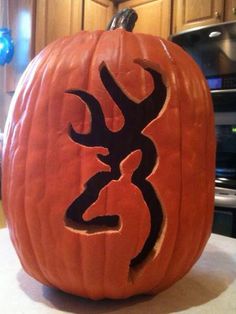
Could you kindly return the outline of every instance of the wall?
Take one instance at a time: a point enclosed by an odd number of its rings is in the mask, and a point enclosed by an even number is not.
[[[11,93],[6,93],[5,90],[4,82],[5,72],[5,67],[0,66],[0,133],[3,132],[6,119],[10,103],[12,95]]]
[[[21,76],[29,62],[33,56],[33,43],[34,41],[32,31],[36,0],[0,0],[0,27],[4,26],[11,29],[15,52],[12,60],[9,65],[2,67],[0,65],[0,130],[3,131],[4,126],[8,110],[12,95]]]
[[[5,86],[5,74],[6,66],[0,66],[0,133],[3,132],[4,127],[7,114],[11,98],[9,94],[4,91],[6,91]],[[8,23],[7,5],[7,1],[5,0],[0,0],[0,27],[6,27]]]

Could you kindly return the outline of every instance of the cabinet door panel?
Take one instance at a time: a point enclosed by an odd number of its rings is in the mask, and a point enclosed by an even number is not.
[[[225,21],[231,21],[236,20],[236,0],[225,0]]]
[[[92,31],[97,30],[105,30],[113,14],[113,5],[112,1],[106,0],[85,0],[84,7],[84,30]]]
[[[135,25],[134,31],[137,32],[146,33],[160,36],[166,38],[170,35],[170,25],[171,5],[171,1],[167,0],[131,0],[123,2],[119,5],[119,9],[127,7],[131,7],[136,11],[138,15],[138,19]]]
[[[62,36],[71,35],[81,30],[82,26],[82,1],[64,0],[41,0],[37,1],[36,16],[36,25],[35,52],[37,53],[44,47],[51,42]]]
[[[207,0],[209,1],[201,0],[176,0],[174,3],[174,27],[173,31],[174,33],[182,31],[190,28],[219,23],[223,21],[223,17],[224,1],[222,0]]]

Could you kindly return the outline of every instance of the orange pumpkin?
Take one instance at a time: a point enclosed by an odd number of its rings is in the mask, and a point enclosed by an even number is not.
[[[215,140],[213,115],[211,99],[204,77],[196,64],[183,50],[171,42],[150,35],[134,34],[123,29],[105,31],[85,32],[58,40],[47,47],[31,62],[20,81],[12,102],[6,126],[3,159],[3,200],[11,238],[24,269],[33,277],[43,283],[70,293],[94,299],[109,298],[123,298],[142,293],[154,294],[168,287],[183,276],[198,259],[210,235],[213,209]]]

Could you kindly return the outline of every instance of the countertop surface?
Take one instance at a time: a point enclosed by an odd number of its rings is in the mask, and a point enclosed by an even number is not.
[[[5,228],[0,230],[0,313],[7,314],[75,313],[90,314],[112,313],[153,314],[181,313],[220,314],[236,314],[236,239],[228,238],[220,235],[212,234],[202,256],[187,275],[167,290],[153,297],[141,296],[119,301],[105,300],[97,302],[69,295],[59,291],[42,285],[27,275],[22,269],[12,245],[9,239],[8,230]]]

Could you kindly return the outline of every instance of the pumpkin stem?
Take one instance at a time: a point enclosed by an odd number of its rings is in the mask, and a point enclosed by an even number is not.
[[[113,30],[119,28],[125,29],[127,31],[132,32],[133,29],[138,18],[136,11],[130,8],[124,8],[116,13],[112,18],[107,27],[107,30]]]

